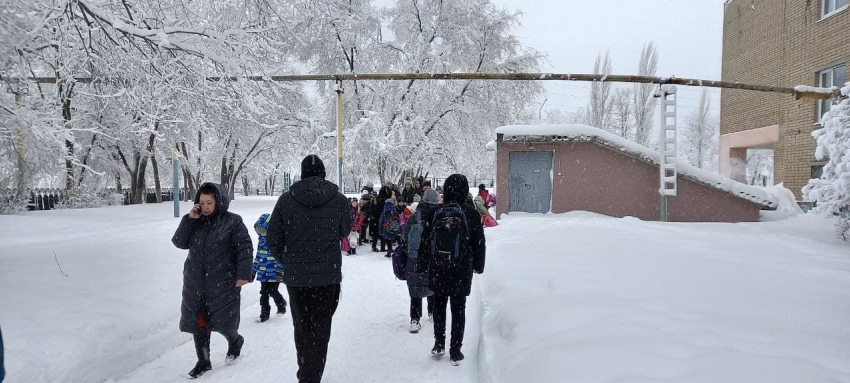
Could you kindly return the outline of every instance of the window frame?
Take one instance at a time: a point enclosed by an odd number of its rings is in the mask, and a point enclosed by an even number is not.
[[[827,18],[838,13],[847,9],[850,5],[850,4],[845,4],[840,7],[836,7],[839,0],[820,0],[821,11],[821,15],[820,19],[822,20]],[[833,9],[829,12],[827,5],[827,1],[833,5]]]
[[[844,66],[845,77],[844,82],[850,81],[847,77],[847,69],[848,63],[843,63],[818,71],[817,74],[817,83],[819,87],[831,88],[837,86],[842,86],[845,84],[835,85],[835,70]],[[819,124],[827,110],[824,110],[824,105],[828,102],[833,102],[827,99],[828,100],[819,100],[817,103],[817,121]],[[824,86],[823,80],[825,73],[829,75],[829,79],[831,83],[829,86]]]

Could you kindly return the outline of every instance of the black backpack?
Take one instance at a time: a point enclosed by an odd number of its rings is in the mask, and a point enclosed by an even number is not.
[[[431,254],[436,265],[445,267],[449,267],[459,264],[468,259],[469,237],[468,221],[463,209],[459,204],[448,204],[439,210],[434,216],[432,221],[431,244]]]

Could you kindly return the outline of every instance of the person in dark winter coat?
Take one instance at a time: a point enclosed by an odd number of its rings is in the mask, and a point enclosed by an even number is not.
[[[371,194],[363,194],[361,198],[361,213],[363,218],[363,222],[361,228],[358,245],[362,245],[363,243],[367,243],[372,242],[367,235],[371,235],[370,230],[372,223],[372,214],[374,199]]]
[[[456,174],[447,178],[444,184],[444,207],[430,215],[426,214],[421,218],[431,223],[423,228],[423,241],[419,248],[419,264],[421,270],[429,270],[429,284],[434,293],[434,325],[435,343],[431,354],[435,356],[443,355],[445,351],[446,305],[451,302],[452,324],[450,350],[450,359],[453,364],[458,364],[464,357],[461,350],[465,326],[465,309],[466,297],[470,294],[473,273],[481,274],[484,268],[486,247],[483,227],[477,211],[470,203],[468,182],[465,176]],[[458,258],[450,261],[436,259],[437,254],[432,254],[432,247],[438,239],[434,225],[438,223],[440,212],[450,207],[459,207],[465,217],[468,240],[459,243],[464,243],[466,248],[460,250]]]
[[[287,285],[293,323],[298,365],[297,377],[299,382],[320,382],[324,371],[333,316],[338,306],[340,290],[342,258],[340,248],[340,240],[348,237],[353,226],[348,200],[333,183],[325,180],[325,168],[318,156],[308,155],[301,163],[301,180],[280,197],[272,213],[267,239],[272,254],[284,264],[282,282]]]
[[[258,235],[258,244],[256,257],[253,264],[253,270],[256,274],[256,279],[261,283],[260,298],[260,302],[261,312],[259,322],[266,322],[270,317],[271,308],[269,300],[270,296],[275,302],[277,309],[277,315],[284,315],[286,311],[286,301],[279,291],[279,277],[281,277],[283,270],[283,265],[270,252],[266,240],[266,236],[271,216],[270,214],[262,214],[254,226],[255,230]]]
[[[412,181],[408,178],[405,182],[405,186],[401,193],[402,199],[400,199],[408,205],[412,204],[414,201],[414,196],[416,195],[416,191],[413,187]]]
[[[378,195],[371,208],[371,220],[369,230],[372,237],[372,252],[378,252],[377,245],[382,240],[380,220],[386,200],[387,200],[392,198],[392,190],[387,186],[383,186],[379,191]]]
[[[433,190],[426,190],[423,194],[424,199],[416,205],[415,212],[408,221],[404,231],[408,253],[408,260],[406,266],[406,279],[411,298],[410,311],[411,324],[410,333],[418,333],[421,328],[420,322],[422,314],[422,297],[427,297],[427,315],[432,318],[433,308],[433,294],[428,285],[428,275],[419,269],[419,249],[422,245],[425,226],[431,223],[422,217],[432,217],[439,207],[439,195]]]
[[[365,186],[362,188],[361,193],[364,194],[374,195],[375,192],[374,191],[373,183],[371,182],[367,182]]]
[[[393,243],[397,238],[399,233],[393,233],[388,230],[388,227],[393,219],[397,219],[400,224],[400,218],[398,215],[397,208],[392,199],[386,199],[383,210],[379,219],[379,228],[381,232],[381,252],[387,251],[386,258],[391,258],[393,251]]]
[[[194,199],[195,205],[189,213],[183,217],[172,239],[173,244],[178,248],[190,250],[184,265],[180,331],[193,333],[198,362],[189,374],[193,379],[211,369],[209,350],[211,331],[220,332],[228,341],[227,361],[232,361],[239,356],[245,339],[237,332],[240,322],[240,287],[249,282],[252,276],[253,245],[241,216],[228,211],[229,205],[228,193],[222,186],[212,183],[203,183]]]
[[[422,182],[421,177],[415,181],[414,188],[415,194],[419,196],[420,198],[423,197],[424,189],[423,180]]]

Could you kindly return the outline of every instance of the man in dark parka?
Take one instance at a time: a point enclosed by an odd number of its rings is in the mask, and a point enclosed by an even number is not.
[[[241,286],[249,282],[252,277],[253,245],[242,219],[239,215],[229,212],[228,194],[224,188],[214,183],[203,183],[195,197],[195,205],[189,214],[184,215],[172,239],[177,248],[190,250],[184,265],[180,331],[193,333],[198,361],[194,369],[189,374],[193,379],[211,369],[209,353],[211,330],[223,334],[228,341],[227,361],[232,361],[239,356],[244,339],[237,331],[240,323],[240,298]]]
[[[419,249],[419,270],[427,270],[429,274],[429,284],[434,294],[434,304],[433,311],[435,344],[431,355],[443,355],[445,351],[446,307],[450,300],[452,319],[451,340],[449,353],[452,363],[458,363],[464,359],[461,349],[465,328],[465,309],[466,297],[470,295],[473,273],[482,274],[484,269],[486,247],[483,227],[480,216],[474,206],[468,201],[469,191],[468,181],[464,175],[455,174],[447,178],[444,184],[444,205],[456,204],[461,207],[468,221],[468,262],[449,269],[437,267],[434,261],[434,255],[430,252],[433,229],[433,218],[438,210],[423,213],[422,219],[424,223],[421,243]]]
[[[342,277],[340,240],[348,236],[353,226],[348,199],[340,193],[337,185],[325,180],[325,168],[318,156],[308,155],[301,163],[301,181],[292,186],[290,191],[280,197],[273,211],[266,239],[273,255],[284,264],[283,283],[287,285],[293,321],[298,367],[297,378],[300,383],[319,383],[323,375],[331,332],[332,318],[338,304]]]

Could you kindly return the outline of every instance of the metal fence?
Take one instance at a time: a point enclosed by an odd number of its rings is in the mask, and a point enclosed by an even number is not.
[[[34,211],[52,210],[59,206],[71,204],[71,200],[75,197],[99,200],[106,204],[111,201],[114,202],[113,198],[117,194],[121,194],[121,205],[131,205],[133,198],[131,191],[127,189],[120,191],[114,188],[105,188],[83,195],[74,196],[65,189],[57,188],[37,188],[35,189],[26,189],[24,194],[29,197],[26,207],[27,210]],[[144,192],[144,203],[157,203],[157,194],[155,188],[147,188]],[[173,188],[161,188],[161,202],[172,202],[174,197]],[[18,190],[13,188],[0,189],[3,198],[6,202],[10,202],[17,194]],[[179,199],[183,200],[186,194],[185,189],[179,189]]]

